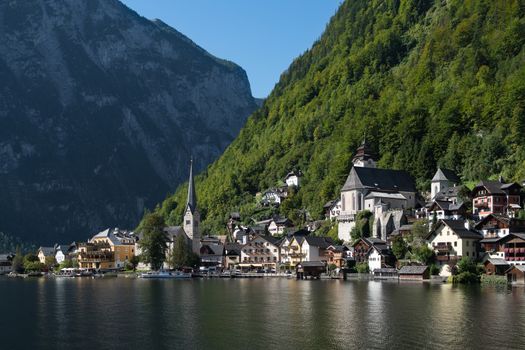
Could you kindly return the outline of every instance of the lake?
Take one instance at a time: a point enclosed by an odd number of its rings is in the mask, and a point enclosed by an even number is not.
[[[375,348],[402,349],[525,348],[525,288],[464,286],[412,283],[329,280],[323,281],[300,281],[277,278],[255,279],[178,280],[104,279],[12,279],[0,277],[1,349],[249,349],[371,349]]]

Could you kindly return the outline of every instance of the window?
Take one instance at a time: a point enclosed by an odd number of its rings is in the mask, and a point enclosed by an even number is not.
[[[469,256],[469,252],[467,250],[466,254],[467,258]]]
[[[466,242],[466,246],[469,246],[470,245],[470,241],[467,240]]]
[[[272,250],[275,252],[277,252],[277,249]]]
[[[458,241],[454,242],[454,247],[457,247],[457,242]]]
[[[191,221],[190,220],[186,220],[186,225],[192,224],[191,223]]]

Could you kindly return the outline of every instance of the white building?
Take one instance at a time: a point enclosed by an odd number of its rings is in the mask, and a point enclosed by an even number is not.
[[[450,267],[454,266],[462,257],[475,259],[478,257],[479,245],[479,241],[483,238],[480,233],[470,228],[468,221],[456,220],[440,220],[435,230],[431,232],[427,238],[429,247],[435,251],[438,264],[448,267],[442,270],[442,275],[450,275]]]
[[[435,200],[440,197],[440,194],[445,194],[449,188],[455,187],[460,185],[461,181],[457,175],[451,170],[438,168],[434,176],[431,181],[431,200]]]
[[[277,268],[280,260],[278,241],[274,237],[258,235],[241,247],[241,263],[238,265],[243,268]]]
[[[407,172],[399,170],[383,169],[379,169],[375,168],[375,163],[371,158],[371,153],[364,142],[358,150],[356,155],[353,160],[353,166],[347,179],[341,191],[341,213],[338,218],[338,234],[340,239],[347,242],[351,240],[350,235],[351,230],[355,226],[356,214],[362,211],[367,210],[374,211],[375,206],[380,205],[382,212],[393,209],[405,209],[414,208],[416,204],[416,191],[413,179]]]
[[[293,187],[291,186],[300,187],[301,177],[302,179],[302,173],[299,171],[292,171],[287,174],[284,180],[288,187]]]

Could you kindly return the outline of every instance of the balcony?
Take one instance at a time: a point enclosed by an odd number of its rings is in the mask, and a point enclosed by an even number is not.
[[[451,243],[438,243],[433,245],[434,249],[438,251],[439,252],[449,252],[452,250],[452,246]]]

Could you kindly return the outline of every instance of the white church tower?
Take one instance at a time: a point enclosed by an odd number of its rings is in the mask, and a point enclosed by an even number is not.
[[[190,169],[188,189],[187,202],[184,217],[184,221],[183,228],[185,232],[192,242],[192,251],[197,254],[201,253],[200,252],[200,235],[199,230],[200,216],[199,212],[197,208],[197,201],[194,182],[193,175],[193,159],[190,162]]]

